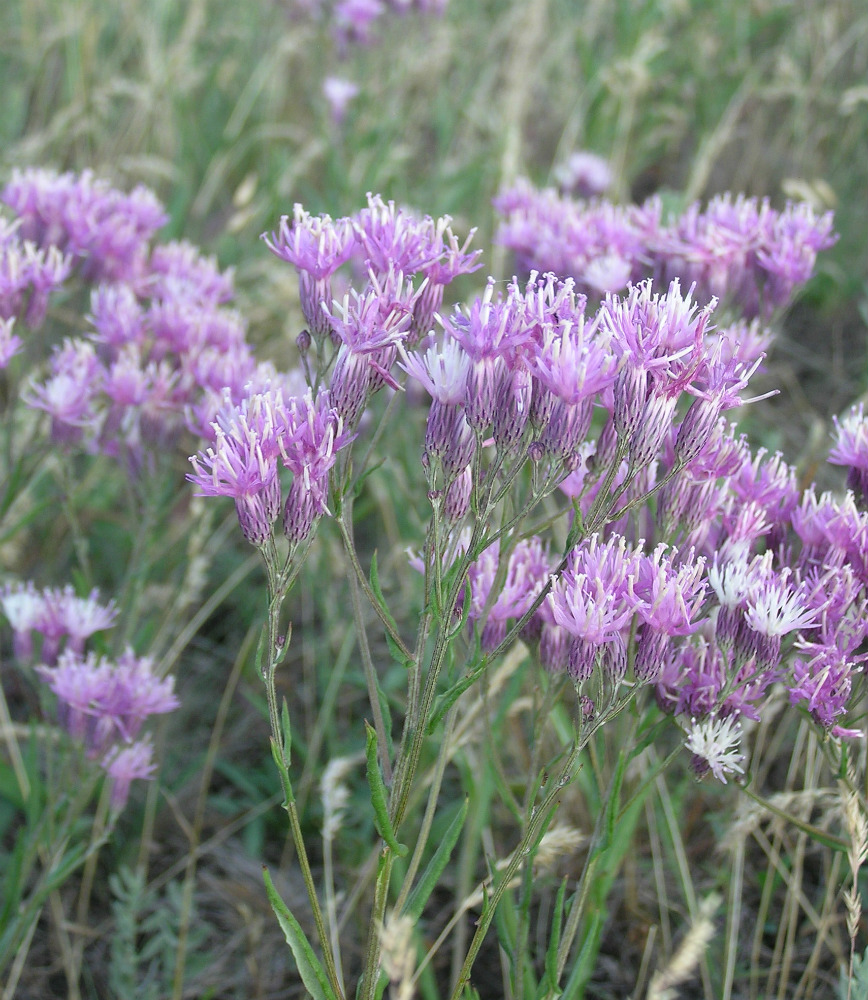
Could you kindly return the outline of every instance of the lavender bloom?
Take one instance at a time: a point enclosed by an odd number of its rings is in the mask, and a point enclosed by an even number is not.
[[[416,353],[409,354],[399,345],[403,361],[398,363],[411,377],[417,379],[433,397],[427,420],[425,443],[425,452],[428,462],[441,462],[448,483],[469,465],[475,450],[475,438],[461,407],[464,399],[467,376],[470,366],[470,358],[456,341],[447,338],[442,347],[430,346],[424,355]]]
[[[323,83],[323,94],[329,106],[332,120],[336,126],[341,126],[344,121],[349,104],[359,95],[359,88],[357,84],[350,80],[333,76],[327,76]]]
[[[330,385],[332,404],[347,426],[353,427],[364,409],[369,394],[387,384],[398,387],[390,372],[397,346],[406,336],[409,329],[415,297],[410,284],[405,288],[402,274],[390,270],[381,284],[371,273],[371,285],[363,296],[353,291],[341,304],[334,302],[333,311],[325,309],[335,335],[340,338],[341,344]]]
[[[72,268],[72,258],[53,246],[38,248],[31,241],[20,241],[14,226],[3,230],[3,220],[0,218],[0,318],[10,319],[19,316],[32,329],[38,329],[45,317],[50,293],[60,287],[69,275]]]
[[[281,218],[278,233],[262,234],[262,238],[272,253],[295,266],[299,274],[302,311],[313,336],[322,339],[330,333],[330,324],[322,309],[322,304],[332,302],[331,277],[350,257],[354,249],[355,239],[349,219],[333,221],[328,215],[312,216],[296,203],[292,223],[287,215]]]
[[[87,437],[96,438],[101,418],[98,395],[104,376],[104,371],[91,344],[67,339],[61,349],[56,349],[51,361],[52,376],[42,385],[31,382],[29,389],[21,397],[28,406],[46,411],[52,417],[52,436],[59,442],[79,442]]]
[[[835,647],[807,644],[803,647],[813,654],[808,660],[798,657],[793,661],[792,679],[787,682],[790,703],[794,705],[803,704],[817,723],[835,736],[846,738],[864,738],[865,734],[862,729],[847,729],[838,725],[837,721],[846,711],[852,685],[853,665],[845,659]]]
[[[582,198],[602,195],[612,183],[612,173],[609,164],[603,157],[589,151],[578,151],[571,154],[554,172],[554,178],[563,193]]]
[[[834,245],[837,239],[832,233],[833,216],[830,211],[818,218],[809,203],[794,204],[788,203],[782,213],[768,217],[763,241],[756,253],[757,264],[762,276],[763,311],[767,314],[787,304],[795,288],[809,279],[815,266],[817,253]]]
[[[14,322],[14,318],[4,320],[0,320],[0,370],[5,369],[9,364],[11,360],[23,347],[23,343],[21,339],[12,332]]]
[[[136,280],[142,273],[149,240],[169,219],[153,193],[141,186],[126,196],[86,171],[77,177],[69,173],[60,175],[48,170],[13,170],[12,178],[3,191],[2,200],[16,211],[22,221],[22,235],[41,247],[54,246],[82,261],[83,275],[90,280]]]
[[[153,745],[148,741],[140,741],[125,747],[113,747],[100,763],[113,783],[110,798],[110,809],[115,813],[122,811],[126,804],[132,781],[138,779],[151,779],[157,766],[153,761]]]
[[[515,251],[519,266],[528,272],[536,268],[575,278],[589,293],[615,292],[648,276],[667,282],[676,276],[687,283],[696,283],[700,298],[717,297],[735,306],[747,320],[771,313],[788,302],[795,287],[809,278],[819,251],[833,245],[831,213],[817,218],[808,205],[787,205],[783,212],[775,212],[766,201],[725,194],[712,199],[704,210],[696,203],[669,227],[661,225],[662,208],[658,199],[624,209],[602,202],[589,204],[562,196],[550,189],[536,190],[525,180],[497,196],[494,205],[505,217],[496,239]]]
[[[340,417],[331,406],[328,392],[322,391],[314,398],[309,391],[305,396],[289,400],[286,405],[286,431],[278,441],[283,463],[293,474],[293,481],[287,495],[284,511],[284,531],[291,542],[297,543],[307,538],[317,518],[327,512],[328,472],[337,460],[337,452],[351,442],[353,435],[344,431]]]
[[[357,213],[352,223],[366,266],[378,275],[385,275],[392,271],[399,271],[406,275],[411,275],[438,262],[443,252],[443,233],[438,233],[430,217],[420,219],[397,207],[394,201],[384,202],[381,196],[367,193],[368,206]]]
[[[213,446],[190,458],[195,471],[186,478],[198,487],[197,496],[231,496],[235,501],[239,522],[246,539],[252,544],[260,546],[269,538],[279,510],[281,497],[277,465],[277,455],[286,424],[280,396],[271,397],[265,394],[256,394],[235,410],[224,410],[215,421],[216,434]]]
[[[85,658],[70,650],[64,650],[54,667],[41,666],[38,672],[57,697],[59,720],[74,738],[82,741],[90,758],[101,756],[117,741],[130,742],[136,738],[145,720],[151,715],[169,712],[179,705],[174,693],[174,679],[156,677],[151,659],[135,657],[130,649],[115,663],[91,654]]]
[[[622,208],[603,202],[589,204],[562,197],[552,189],[538,191],[523,180],[494,199],[495,208],[507,218],[499,229],[495,240],[515,251],[519,268],[527,272],[536,270],[574,278],[583,289],[597,298],[603,293],[620,291],[632,280],[639,280],[647,271],[647,237],[659,224],[660,205],[652,202],[643,207]]]
[[[341,0],[334,6],[334,36],[339,51],[344,52],[350,44],[369,45],[372,40],[372,25],[383,15],[385,8],[382,0]]]
[[[457,312],[442,322],[447,333],[460,343],[471,360],[465,386],[465,412],[469,425],[478,433],[482,433],[492,422],[495,415],[498,386],[502,379],[507,378],[518,351],[527,344],[531,328],[514,285],[510,287],[506,298],[494,299],[494,280],[490,278],[482,299],[476,298],[467,315]]]
[[[471,594],[469,618],[474,621],[483,621],[482,649],[492,650],[506,637],[508,620],[521,618],[542,588],[550,571],[549,562],[541,540],[534,537],[518,543],[510,555],[505,576],[493,604],[491,600],[492,588],[497,580],[500,557],[498,545],[489,546],[469,569],[468,578]]]
[[[847,468],[847,485],[863,504],[868,500],[868,422],[865,418],[863,404],[851,408],[850,412],[842,419],[835,417],[836,442],[829,454],[828,461],[832,464],[841,465]]]
[[[233,275],[232,269],[221,271],[214,257],[204,258],[198,248],[186,241],[176,241],[154,247],[149,260],[149,275],[146,283],[150,297],[171,299],[180,297],[213,306],[223,304],[232,300],[234,296]]]
[[[625,539],[615,537],[603,543],[596,534],[573,552],[570,565],[553,587],[548,599],[554,621],[568,632],[573,638],[569,654],[568,670],[575,681],[586,681],[592,673],[597,655],[605,644],[614,642],[632,618],[634,610],[628,599],[629,589],[628,578],[634,574],[637,560],[636,553],[627,551]]]
[[[467,252],[476,230],[472,229],[462,245],[450,228],[451,219],[448,215],[435,220],[425,219],[430,230],[433,247],[439,248],[439,254],[432,262],[422,266],[419,272],[424,281],[414,308],[413,321],[410,336],[413,341],[431,332],[435,315],[441,309],[445,287],[460,275],[474,272],[482,265],[478,259],[482,250]]]
[[[112,627],[117,616],[117,610],[113,600],[106,605],[100,604],[98,591],[94,588],[87,598],[79,598],[70,584],[62,589],[47,589],[43,591],[41,613],[32,627],[43,634],[42,663],[52,665],[56,662],[60,642],[63,637],[67,637],[67,649],[79,655],[83,653],[85,640],[95,633]]]
[[[32,655],[32,631],[36,629],[43,618],[45,601],[44,595],[36,591],[32,581],[25,584],[13,584],[4,586],[0,592],[0,604],[13,630],[13,648],[16,658],[23,663],[29,661]]]

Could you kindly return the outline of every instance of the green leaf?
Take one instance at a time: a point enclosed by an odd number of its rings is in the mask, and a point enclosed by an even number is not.
[[[378,759],[378,746],[376,733],[373,727],[366,721],[366,769],[372,805],[374,810],[374,819],[376,828],[382,839],[392,851],[400,857],[405,856],[408,852],[408,847],[398,842],[389,815],[385,787],[380,770]]]
[[[565,897],[568,879],[565,877],[562,882],[555,901],[551,933],[545,959],[546,980],[549,992],[556,991],[558,986],[557,959],[560,945]]]
[[[406,904],[404,912],[416,921],[420,918],[426,903],[437,884],[441,875],[449,861],[451,854],[460,835],[467,815],[469,800],[466,796],[453,818],[415,888],[413,890]]]
[[[271,879],[267,868],[263,865],[263,875],[269,900],[290,947],[303,983],[313,1000],[338,1000],[320,962],[307,939],[300,925],[281,898]]]
[[[441,696],[429,722],[426,730],[429,735],[433,733],[437,726],[462,694],[472,686],[481,676],[485,668],[485,660],[477,668],[466,675]]]
[[[291,764],[291,757],[292,737],[290,716],[285,696],[282,701],[281,714],[281,727],[283,743],[283,752],[287,764]]]

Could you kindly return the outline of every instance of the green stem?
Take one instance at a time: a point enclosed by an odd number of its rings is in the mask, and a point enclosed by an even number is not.
[[[268,575],[270,598],[268,619],[264,640],[267,645],[265,653],[267,659],[263,675],[266,688],[273,754],[280,776],[284,797],[284,807],[289,818],[291,832],[303,878],[310,903],[327,975],[335,995],[341,1000],[344,996],[335,965],[325,923],[320,905],[305,846],[289,772],[290,762],[290,749],[286,741],[278,707],[275,683],[276,670],[286,653],[290,638],[282,639],[280,635],[280,614],[291,580],[297,575],[298,567],[290,570],[290,558],[281,572],[277,572],[273,550],[262,550]]]

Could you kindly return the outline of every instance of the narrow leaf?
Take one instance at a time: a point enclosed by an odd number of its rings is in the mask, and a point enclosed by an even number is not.
[[[547,984],[550,991],[554,991],[558,988],[557,959],[561,937],[565,895],[567,887],[567,878],[565,877],[562,882],[555,901],[550,938],[545,960]]]
[[[458,811],[447,829],[436,850],[425,869],[418,883],[412,892],[405,907],[405,913],[415,921],[420,918],[426,903],[438,883],[440,877],[449,861],[451,854],[460,835],[467,815],[469,799],[465,798]]]
[[[300,925],[281,898],[274,885],[267,869],[263,865],[263,875],[269,900],[290,947],[303,983],[313,1000],[338,1000],[320,962],[307,939]]]
[[[389,816],[385,787],[379,767],[377,737],[374,728],[366,722],[366,769],[373,809],[376,829],[389,848],[401,858],[408,853],[407,847],[398,842]]]

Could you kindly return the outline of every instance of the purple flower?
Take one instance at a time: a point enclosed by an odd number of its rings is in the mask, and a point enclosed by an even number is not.
[[[31,169],[26,171],[15,170],[2,195],[2,200],[16,211],[22,220],[22,235],[41,247],[54,246],[82,261],[82,275],[91,280],[137,280],[143,273],[148,241],[169,220],[155,195],[143,186],[128,194],[117,191],[87,170],[78,176],[69,173],[60,175],[48,170]]]
[[[286,430],[279,442],[283,463],[293,474],[293,481],[287,496],[284,511],[284,532],[293,543],[302,541],[309,535],[315,519],[327,512],[328,474],[337,459],[337,452],[351,442],[353,435],[343,431],[342,421],[331,405],[328,391],[320,391],[316,397],[310,391],[304,396],[290,399],[285,406]]]
[[[85,341],[67,339],[61,348],[56,349],[51,361],[52,375],[41,385],[31,382],[28,390],[22,394],[22,399],[31,407],[44,410],[52,417],[52,433],[57,441],[80,441],[87,435],[95,437],[101,420],[99,397],[104,371],[96,355],[93,345]]]
[[[126,805],[132,781],[138,779],[151,779],[157,766],[153,761],[153,747],[149,740],[143,740],[124,747],[113,747],[100,763],[113,783],[110,798],[110,808],[115,813],[120,812]]]
[[[176,241],[155,246],[149,259],[149,275],[147,281],[147,292],[151,298],[182,298],[213,306],[228,302],[234,298],[233,269],[221,272],[214,257],[205,258],[196,246],[186,241]]]
[[[214,424],[216,432],[213,446],[190,458],[195,471],[186,478],[198,487],[197,496],[231,496],[235,501],[239,522],[246,539],[252,544],[260,546],[269,538],[280,507],[281,496],[277,462],[282,437],[287,431],[286,417],[281,396],[255,393],[238,408],[226,408],[219,412]]]
[[[349,220],[344,219],[333,221],[329,215],[312,216],[296,203],[292,221],[286,216],[281,217],[278,231],[270,235],[263,233],[262,238],[272,253],[295,266],[299,274],[302,311],[313,335],[320,338],[328,336],[330,325],[322,307],[332,301],[331,280],[334,273],[351,257],[355,244],[355,237]]]
[[[136,738],[144,722],[150,715],[167,713],[178,707],[173,678],[160,678],[154,673],[152,661],[147,658],[138,658],[128,649],[116,663],[92,654],[84,657],[72,650],[64,650],[54,667],[43,666],[39,668],[40,675],[57,697],[59,721],[75,739],[82,741],[89,756],[98,757],[119,740],[128,743]]]
[[[868,499],[868,422],[865,418],[863,404],[851,408],[850,412],[842,419],[835,417],[836,440],[828,459],[829,463],[848,467],[847,485],[863,503]]]
[[[575,151],[554,172],[554,178],[564,193],[584,198],[603,194],[612,183],[612,173],[608,162],[597,154],[587,151]]]
[[[836,735],[848,738],[864,738],[865,734],[862,729],[850,730],[838,726],[836,720],[846,712],[852,686],[853,665],[844,658],[836,648],[806,644],[804,648],[812,655],[807,660],[797,656],[793,662],[792,677],[787,683],[790,703],[794,705],[803,704],[816,722]]]
[[[359,86],[351,80],[328,75],[323,82],[323,93],[329,106],[332,121],[338,126],[343,124],[349,104],[359,95]]]
[[[483,297],[476,299],[467,314],[456,312],[443,322],[446,332],[459,342],[471,360],[466,380],[464,403],[468,422],[474,430],[481,433],[490,425],[495,415],[498,391],[503,379],[512,379],[507,373],[513,369],[521,349],[528,345],[531,328],[515,286],[510,286],[507,296],[494,299],[494,280],[490,278]]]
[[[468,575],[471,597],[469,616],[471,620],[483,622],[482,645],[484,649],[494,649],[506,636],[508,620],[521,618],[542,588],[550,571],[549,561],[544,546],[536,536],[518,543],[510,554],[505,575],[497,590],[496,599],[492,600],[492,588],[497,581],[500,559],[499,548],[496,543],[487,548],[470,568]]]
[[[10,318],[5,320],[0,320],[0,370],[5,369],[9,364],[11,360],[23,347],[23,341],[16,335],[12,331],[14,322],[14,318]]]
[[[32,631],[36,629],[43,618],[45,607],[45,599],[43,594],[36,591],[32,581],[25,584],[11,584],[4,586],[0,592],[0,604],[13,630],[13,647],[15,655],[22,662],[28,661],[32,655]]]
[[[77,654],[83,653],[85,640],[95,633],[112,627],[117,616],[117,610],[113,600],[106,605],[99,603],[99,592],[95,589],[85,598],[79,598],[70,584],[62,589],[47,589],[43,591],[42,610],[34,626],[44,637],[42,656],[43,663],[52,664],[56,661],[60,640],[64,637],[68,638],[67,649]]]
[[[573,637],[568,668],[575,680],[586,680],[591,674],[597,653],[603,645],[615,641],[633,616],[634,610],[628,600],[629,587],[628,578],[635,574],[637,563],[636,553],[627,550],[625,539],[616,536],[604,543],[595,535],[572,552],[570,565],[553,587],[548,599],[554,621]]]
[[[704,559],[693,560],[691,552],[679,565],[675,564],[676,552],[661,544],[657,546],[651,556],[643,555],[636,560],[634,572],[628,580],[628,599],[641,620],[651,628],[671,636],[691,634],[700,626],[695,620],[703,604],[706,588]]]
[[[442,232],[438,233],[435,225],[429,217],[419,218],[396,206],[394,201],[384,202],[381,196],[369,193],[367,197],[368,206],[357,213],[353,220],[354,230],[367,267],[379,275],[385,275],[392,271],[399,271],[406,275],[412,275],[424,268],[433,266],[441,259],[444,249]]]

